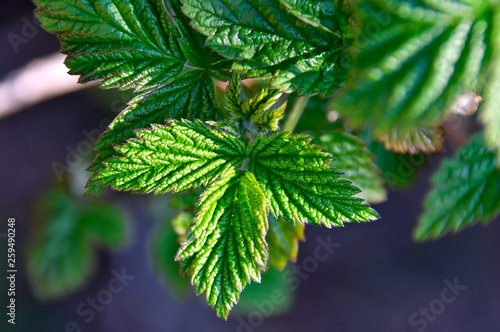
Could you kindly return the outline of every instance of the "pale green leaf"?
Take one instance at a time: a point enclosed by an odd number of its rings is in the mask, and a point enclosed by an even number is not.
[[[180,249],[176,259],[181,262],[183,272],[192,274],[191,283],[196,286],[198,295],[205,291],[207,300],[219,316],[226,319],[231,309],[238,301],[239,295],[245,286],[252,280],[260,282],[261,272],[265,270],[268,257],[268,248],[265,238],[268,228],[268,223],[265,210],[265,198],[254,176],[248,172],[238,174],[233,170],[224,174],[210,185],[202,195],[196,209],[196,216],[187,238]]]
[[[105,162],[106,168],[101,170],[91,179],[92,183],[108,186],[113,189],[131,191],[138,193],[151,193],[159,194],[171,191],[177,192],[207,184],[217,177],[224,171],[232,168],[240,163],[245,157],[244,145],[240,140],[215,128],[211,128],[200,121],[176,120],[169,120],[166,125],[153,125],[151,130],[135,131],[137,139],[130,139],[123,145],[116,147],[120,155]]]
[[[287,221],[296,224],[311,223],[328,227],[337,226],[343,226],[343,222],[366,221],[378,219],[378,214],[368,206],[362,203],[363,199],[352,197],[361,191],[348,181],[340,179],[342,173],[328,166],[332,160],[331,155],[322,151],[322,147],[310,144],[311,137],[303,135],[297,135],[291,136],[287,133],[277,133],[266,137],[258,136],[248,149],[248,153],[250,157],[249,170],[255,175],[267,198],[268,207],[276,217],[282,216]]]

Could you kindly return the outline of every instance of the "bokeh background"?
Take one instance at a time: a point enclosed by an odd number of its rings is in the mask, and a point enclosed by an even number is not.
[[[6,237],[7,218],[16,217],[17,248],[16,325],[7,324],[5,312],[1,314],[0,331],[74,331],[109,331],[132,332],[187,331],[350,331],[357,332],[462,331],[487,332],[500,331],[500,220],[495,220],[487,227],[477,226],[434,242],[418,244],[412,241],[411,234],[421,210],[423,198],[429,187],[429,177],[442,160],[463,143],[463,133],[474,131],[475,123],[465,122],[454,132],[451,128],[446,143],[447,153],[429,157],[426,167],[412,170],[413,185],[403,190],[390,191],[388,201],[374,206],[383,218],[370,224],[355,224],[335,229],[306,227],[306,243],[301,243],[297,263],[300,267],[313,256],[320,240],[333,242],[339,245],[328,257],[308,273],[280,308],[273,308],[278,314],[266,317],[266,294],[260,294],[254,310],[231,314],[227,323],[216,317],[201,296],[180,296],[175,284],[164,285],[154,273],[150,263],[149,242],[158,222],[158,210],[165,221],[176,215],[172,209],[153,207],[167,203],[162,201],[152,204],[149,198],[124,194],[106,194],[102,199],[114,204],[127,216],[131,230],[127,247],[113,251],[98,249],[96,272],[89,280],[86,287],[55,302],[41,302],[34,296],[25,276],[27,235],[37,222],[36,204],[53,188],[61,185],[53,166],[54,162],[64,163],[71,150],[87,139],[84,133],[100,129],[102,119],[112,119],[123,106],[130,95],[98,90],[94,87],[75,89],[74,78],[57,80],[59,57],[53,55],[59,50],[58,39],[32,24],[34,6],[29,0],[1,1],[0,15],[0,97],[0,166],[0,209],[2,218],[0,225],[0,292],[0,304],[4,312],[7,298],[6,267],[7,244]],[[441,296],[446,280],[455,280],[468,287],[423,329],[410,325],[409,319],[412,314]],[[135,277],[88,323],[77,311],[78,306],[108,287],[114,271],[123,271]],[[74,168],[68,190],[80,201],[81,188],[85,182],[83,170],[91,159],[90,153]],[[21,93],[18,97],[6,92],[13,91],[12,82],[27,65],[25,72],[34,74],[21,86],[14,87]],[[53,89],[61,92],[60,96],[51,97],[42,92]],[[327,121],[323,110],[316,114]],[[39,70],[42,63],[49,69]],[[41,58],[46,60],[32,64]]]

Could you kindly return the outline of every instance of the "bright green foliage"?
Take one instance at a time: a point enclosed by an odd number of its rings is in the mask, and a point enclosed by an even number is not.
[[[495,168],[496,158],[495,151],[485,146],[483,135],[477,135],[471,139],[467,146],[458,151],[456,156],[443,162],[438,172],[433,176],[432,181],[434,187],[425,200],[425,212],[420,219],[415,234],[415,239],[422,240],[441,237],[449,232],[456,232],[479,221],[487,223],[497,216],[500,212],[500,171]]]
[[[169,23],[162,1],[146,1],[130,0],[118,2],[107,0],[90,1],[86,0],[38,0],[34,2],[39,6],[37,15],[45,29],[59,35],[63,53],[68,54],[66,62],[71,74],[81,75],[80,82],[86,82],[94,80],[103,80],[102,87],[133,88],[146,90],[163,85],[182,72],[184,62],[178,46],[173,41],[177,34]]]
[[[132,88],[143,93],[132,100],[127,108],[115,119],[96,145],[96,149],[99,153],[89,170],[96,171],[103,168],[102,162],[115,154],[112,145],[122,143],[128,138],[134,137],[133,130],[147,127],[152,123],[163,123],[168,118],[215,119],[219,112],[215,100],[213,78],[224,80],[228,79],[231,62],[223,58],[212,50],[203,46],[205,38],[190,27],[186,18],[180,10],[178,1],[148,0],[130,0],[115,2],[108,0],[35,0],[38,6],[37,15],[45,29],[58,35],[62,46],[62,52],[68,55],[66,64],[70,69],[70,74],[80,75],[80,82],[101,81],[101,87],[127,89]],[[87,194],[99,193],[103,188],[89,182]],[[167,6],[172,14],[167,16]],[[184,72],[186,68],[195,70]]]
[[[288,261],[295,262],[297,257],[298,251],[299,240],[304,240],[304,225],[300,224],[293,225],[282,218],[274,218],[272,215],[268,216],[269,224],[269,230],[266,237],[269,247],[269,263],[277,269],[279,270],[283,270],[288,262]]]
[[[330,95],[344,83],[349,65],[349,59],[335,14],[334,6],[326,1],[315,1],[312,7],[301,1],[259,0],[238,0],[234,1],[222,0],[182,0],[184,13],[191,18],[193,27],[208,37],[206,44],[226,57],[237,61],[232,68],[251,77],[273,76],[272,86],[285,91],[299,90],[302,94],[315,94],[320,93],[325,96]]]
[[[351,197],[360,191],[349,182],[339,179],[341,173],[327,165],[333,160],[330,155],[321,151],[321,147],[309,144],[311,137],[302,135],[291,136],[287,133],[279,133],[269,136],[258,135],[247,148],[241,139],[198,121],[182,121],[170,120],[166,126],[154,125],[152,130],[136,131],[137,139],[129,139],[126,144],[115,148],[122,155],[104,162],[107,168],[98,172],[92,181],[120,190],[160,193],[207,186],[196,206],[194,220],[186,239],[178,253],[177,260],[181,261],[183,273],[192,273],[192,282],[200,293],[206,291],[208,303],[213,306],[219,316],[226,318],[232,306],[237,302],[239,294],[250,280],[260,281],[260,273],[266,269],[269,252],[266,236],[268,230],[267,207],[278,217],[282,215],[290,224],[281,219],[272,221],[272,227],[268,238],[273,250],[272,263],[282,269],[288,259],[294,260],[297,253],[297,241],[303,238],[303,228],[301,224],[308,223],[323,224],[329,227],[341,226],[343,222],[372,220],[378,218],[377,213],[362,203],[362,199]],[[185,231],[187,221],[184,215],[180,227]],[[236,170],[248,167],[248,171]]]
[[[223,99],[223,104],[224,108],[228,110],[233,117],[239,118],[243,118],[243,113],[242,115],[241,108],[243,103],[241,93],[241,76],[236,72],[234,72],[229,82],[224,94]]]
[[[279,102],[282,95],[283,95],[279,90],[271,89],[267,86],[262,89],[257,95],[250,99],[243,102],[240,93],[241,90],[240,75],[235,74],[229,83],[223,98],[225,108],[230,111],[231,115],[237,119],[247,119],[259,125],[261,131],[278,130],[278,123],[283,117],[287,102],[283,103],[278,109],[273,107]]]
[[[276,217],[282,216],[287,222],[304,224],[311,223],[328,227],[337,226],[343,226],[343,222],[375,220],[380,216],[368,206],[363,204],[362,199],[351,197],[360,191],[348,181],[340,179],[342,173],[328,166],[332,160],[331,155],[321,151],[322,147],[310,144],[311,136],[297,135],[291,136],[287,133],[283,132],[264,137],[260,135],[249,145],[248,154],[250,158],[249,169],[255,175],[265,194],[268,202],[268,207]]]
[[[436,127],[449,109],[461,94],[471,91],[475,92],[490,91],[494,95],[495,76],[489,77],[499,70],[497,60],[500,44],[497,31],[500,24],[500,13],[498,0],[456,1],[426,1],[422,0],[394,2],[389,0],[365,0],[359,4],[361,19],[367,27],[375,25],[382,31],[374,35],[361,35],[356,50],[358,50],[352,72],[354,78],[348,86],[350,87],[337,106],[349,119],[351,124],[355,126],[370,124],[374,126],[375,136],[380,137],[390,129],[410,129],[416,126],[423,127]],[[486,109],[487,117],[498,119],[492,113],[498,114],[498,105],[491,105],[496,111]],[[486,103],[489,96],[487,92],[484,96]]]
[[[37,298],[47,301],[58,299],[83,287],[94,272],[96,261],[94,246],[99,245],[112,248],[123,245],[127,238],[128,228],[123,215],[119,210],[112,206],[104,203],[90,202],[86,204],[78,204],[65,190],[57,189],[46,194],[43,200],[39,202],[36,217],[38,221],[30,231],[27,258],[27,273],[29,282]]]
[[[398,128],[390,129],[380,140],[383,142],[386,149],[400,153],[408,153],[412,154],[423,153],[439,152],[443,150],[443,131],[439,128],[416,127],[406,130],[396,129]]]
[[[330,165],[344,172],[343,178],[352,181],[354,185],[360,189],[359,197],[363,198],[372,203],[383,202],[386,198],[386,192],[384,188],[380,169],[374,164],[374,156],[370,151],[366,149],[366,144],[354,136],[345,133],[339,130],[322,135],[319,140],[325,147],[326,151],[331,153],[335,160]]]
[[[97,173],[91,180],[96,183],[109,186],[114,189],[132,191],[138,193],[151,193],[159,194],[171,191],[177,192],[207,184],[226,170],[240,163],[245,158],[244,144],[238,139],[226,134],[218,129],[208,127],[200,121],[191,122],[186,120],[180,121],[170,120],[166,126],[156,125],[150,130],[135,131],[138,139],[130,139],[127,144],[115,148],[122,156],[113,158],[105,162],[106,168]]]
[[[182,263],[182,270],[186,273],[192,273],[192,282],[196,287],[198,295],[206,291],[207,302],[212,305],[219,316],[226,319],[229,312],[233,305],[237,303],[241,291],[250,280],[260,282],[260,273],[265,270],[268,257],[268,248],[265,238],[268,228],[268,223],[265,210],[265,198],[254,176],[250,172],[236,173],[234,169],[222,175],[210,185],[202,195],[196,209],[196,216],[187,238],[180,248],[176,259]]]

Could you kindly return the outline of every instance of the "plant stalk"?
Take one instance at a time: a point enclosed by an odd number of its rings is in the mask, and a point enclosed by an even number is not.
[[[290,113],[288,118],[284,125],[283,124],[282,130],[285,131],[293,132],[300,119],[301,115],[302,115],[304,110],[307,105],[310,98],[309,96],[302,96],[297,99],[291,112]]]

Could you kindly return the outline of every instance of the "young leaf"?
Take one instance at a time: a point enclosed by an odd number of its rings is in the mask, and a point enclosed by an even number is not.
[[[249,169],[256,177],[266,196],[268,205],[275,217],[283,216],[288,222],[304,224],[311,223],[328,227],[337,226],[343,226],[343,222],[362,221],[371,221],[379,218],[378,214],[367,205],[362,204],[363,200],[352,196],[359,193],[359,189],[355,187],[348,181],[340,179],[342,173],[328,166],[332,161],[331,155],[321,151],[322,147],[310,144],[311,137],[304,135],[297,135],[291,136],[287,133],[277,133],[266,137],[260,135],[248,146],[248,154],[250,158]]]
[[[121,156],[115,157],[105,162],[106,168],[101,170],[91,179],[92,183],[109,186],[113,189],[131,191],[138,193],[149,193],[162,194],[170,191],[177,192],[190,188],[195,188],[209,183],[223,172],[240,163],[245,157],[244,145],[240,140],[216,128],[211,128],[199,121],[178,120],[169,120],[166,126],[160,125],[153,125],[151,130],[135,131],[137,139],[129,139],[126,144],[116,147]]]
[[[226,319],[231,309],[238,301],[239,295],[245,286],[252,280],[259,282],[261,273],[266,267],[268,256],[268,248],[265,238],[268,228],[268,223],[265,210],[265,198],[254,176],[248,172],[243,172],[238,175],[234,169],[229,171],[213,182],[209,186],[202,195],[196,209],[196,216],[187,238],[180,248],[176,258],[182,265],[182,270],[186,273],[192,273],[192,284],[196,286],[197,294],[206,293],[207,302],[211,305],[219,316]]]
[[[267,0],[263,1],[247,0],[242,1],[210,0],[203,1],[193,0],[182,0],[184,13],[191,18],[193,27],[208,37],[206,43],[210,47],[230,59],[237,60],[232,69],[243,72],[252,77],[273,76],[272,86],[288,92],[297,89],[304,94],[321,94],[328,97],[344,83],[349,63],[349,58],[331,5],[326,5],[326,1],[321,5],[311,7],[291,1]],[[293,11],[288,10],[293,6]]]
[[[500,213],[500,171],[495,168],[496,150],[486,147],[482,135],[477,135],[471,139],[467,145],[458,151],[455,157],[444,161],[436,174],[432,177],[433,188],[426,198],[424,206],[424,213],[420,218],[414,235],[417,240],[424,240],[438,238],[449,232],[456,232],[479,221],[486,224]]]
[[[343,178],[353,182],[353,185],[360,188],[361,192],[357,195],[368,202],[377,203],[384,201],[387,197],[384,187],[380,169],[376,166],[374,156],[370,151],[366,149],[366,144],[354,136],[345,133],[339,130],[322,135],[319,140],[327,152],[331,153],[335,160],[330,165],[344,172]]]
[[[38,223],[33,226],[29,236],[27,255],[27,272],[28,280],[36,297],[41,300],[47,301],[56,300],[83,287],[94,272],[96,261],[94,250],[94,244],[101,245],[112,248],[123,245],[127,238],[127,225],[121,212],[114,207],[106,204],[93,202],[81,205],[74,201],[66,191],[60,189],[56,189],[47,193],[37,209],[38,215],[36,216]]]
[[[415,126],[424,127],[436,127],[459,97],[467,92],[495,91],[490,87],[495,84],[495,76],[490,77],[496,70],[498,63],[494,61],[500,44],[497,33],[500,12],[497,0],[487,1],[426,1],[422,0],[399,2],[388,0],[365,0],[359,4],[361,11],[361,21],[367,26],[376,25],[381,31],[368,38],[361,36],[355,49],[359,49],[353,68],[353,79],[337,108],[346,115],[354,126],[359,126],[369,123],[375,127],[375,136],[380,137],[393,128],[407,130]]]
[[[255,96],[247,101],[243,102],[240,94],[241,87],[240,76],[239,74],[234,74],[226,89],[223,99],[224,107],[237,119],[248,119],[252,122],[259,124],[261,131],[278,130],[278,123],[283,117],[287,102],[283,103],[283,105],[276,109],[274,107],[280,100],[282,93],[278,90],[274,89],[270,89],[266,86]]]
[[[439,152],[443,150],[443,131],[439,128],[416,127],[406,130],[396,129],[398,128],[391,129],[383,136],[379,139],[384,143],[384,147],[388,150],[394,151],[398,153],[408,153],[412,154],[423,153]]]
[[[245,116],[242,113],[242,108],[243,102],[241,96],[241,76],[236,72],[234,72],[229,82],[224,94],[223,99],[223,104],[224,108],[228,110],[235,118],[241,118]]]

